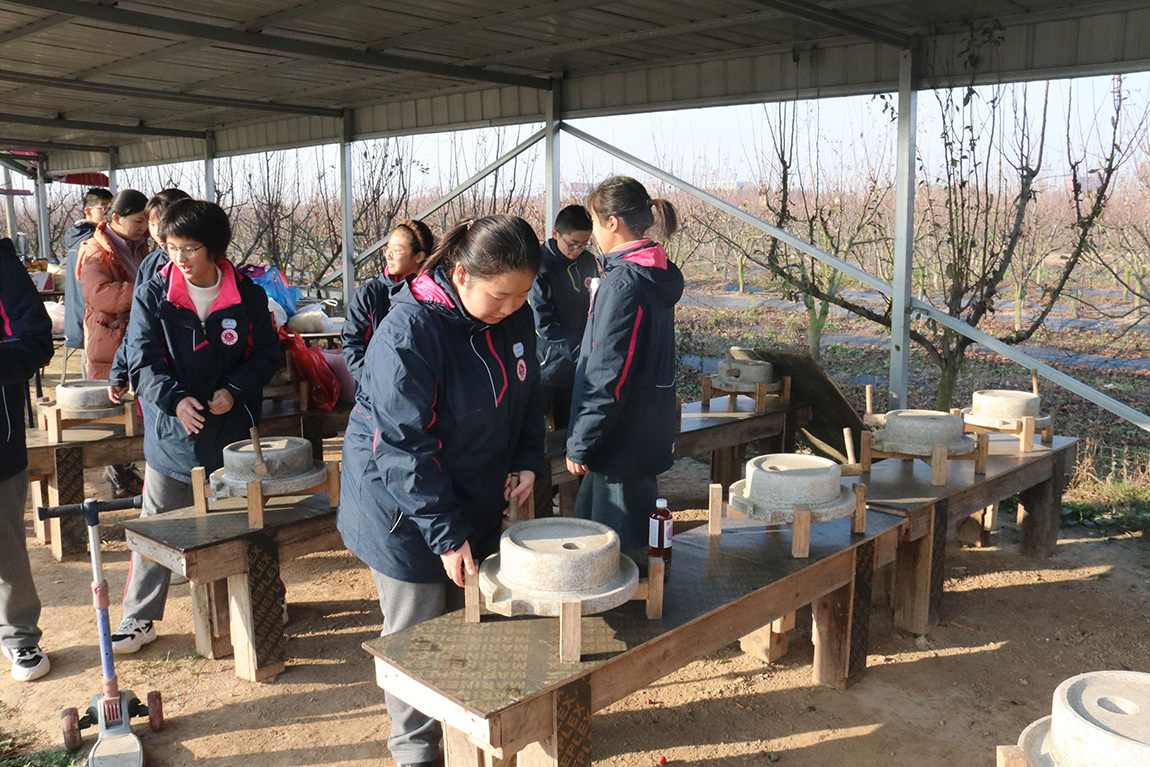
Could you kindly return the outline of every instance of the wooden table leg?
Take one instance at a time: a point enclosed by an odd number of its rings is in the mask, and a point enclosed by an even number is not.
[[[227,579],[206,583],[191,582],[191,590],[196,650],[201,656],[212,659],[219,659],[233,654],[231,638],[228,590]]]
[[[47,478],[42,476],[32,476],[29,483],[34,534],[42,544],[50,544],[51,534],[51,528],[48,521],[40,519],[35,510],[39,507],[49,505],[46,499]]]
[[[589,679],[583,677],[559,688],[554,693],[554,717],[552,735],[544,740],[530,744],[517,755],[517,767],[588,767],[592,764],[591,755],[591,693]]]
[[[249,539],[247,551],[248,571],[228,578],[231,630],[237,676],[250,681],[267,681],[284,671],[285,643],[283,622],[283,585],[280,575],[278,548],[274,539],[267,535],[259,534]]]
[[[898,543],[895,566],[894,625],[897,630],[916,635],[925,635],[933,625],[931,613],[931,570],[935,515],[927,509],[927,528],[925,533],[913,538],[907,537],[905,531]]]
[[[796,615],[792,612],[753,632],[744,636],[740,640],[740,648],[743,652],[767,663],[773,663],[785,656],[789,648],[789,632],[794,629]]]
[[[534,506],[537,517],[545,517],[552,516],[553,512],[553,500],[555,489],[549,472],[545,472],[540,475],[536,476],[533,488]]]
[[[487,752],[477,745],[462,731],[448,724],[443,724],[443,738],[445,761],[446,767],[513,767],[516,763],[515,756],[508,759],[498,758]]]
[[[84,486],[82,445],[59,445],[54,448],[54,471],[49,480],[49,503],[54,506],[84,502],[85,497]],[[87,530],[82,515],[50,519],[49,528],[50,544],[53,556],[58,560],[85,555],[87,551]]]
[[[559,510],[560,516],[567,517],[572,517],[574,514],[575,504],[581,484],[581,478],[575,478],[574,480],[562,483],[558,485],[559,499]]]
[[[854,550],[854,571],[851,582],[821,597],[815,602],[813,612],[814,680],[816,684],[844,689],[865,670],[869,637],[870,610],[872,593],[870,583],[873,572],[875,545],[872,539]]]
[[[1050,478],[1020,493],[1020,502],[1018,508],[1018,523],[1022,533],[1020,549],[1022,555],[1042,559],[1048,558],[1056,549],[1061,521],[1062,495],[1065,482],[1066,456],[1064,451],[1053,453],[1054,467]]]

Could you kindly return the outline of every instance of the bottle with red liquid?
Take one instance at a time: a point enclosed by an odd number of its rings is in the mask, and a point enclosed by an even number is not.
[[[649,558],[660,558],[667,562],[671,561],[672,553],[673,523],[672,516],[668,508],[667,500],[661,498],[656,500],[656,507],[649,516]]]

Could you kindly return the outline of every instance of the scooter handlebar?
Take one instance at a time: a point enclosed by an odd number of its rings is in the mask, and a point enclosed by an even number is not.
[[[71,504],[53,507],[37,507],[37,515],[40,520],[70,516],[80,516],[97,515],[102,512],[123,510],[142,507],[142,496],[138,495],[132,498],[104,501],[89,499],[77,504]]]

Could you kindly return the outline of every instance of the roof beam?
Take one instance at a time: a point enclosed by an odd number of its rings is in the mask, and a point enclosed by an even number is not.
[[[121,125],[104,122],[93,122],[54,118],[47,118],[11,113],[0,113],[0,124],[7,123],[104,133],[203,139],[206,131],[198,131],[153,127],[142,125]]]
[[[350,62],[369,67],[412,71],[460,80],[486,82],[544,90],[550,90],[550,80],[474,67],[441,63],[409,57],[378,53],[298,39],[245,31],[178,18],[124,10],[80,0],[4,0],[6,3],[90,19],[98,22],[163,33],[183,38],[193,38],[242,47],[329,60]]]
[[[435,25],[421,30],[400,34],[374,41],[368,45],[368,50],[383,49],[394,47],[408,47],[414,43],[422,43],[428,40],[441,39],[461,33],[487,29],[572,11],[609,4],[608,0],[554,0],[552,2],[465,20],[448,24]]]
[[[61,142],[57,142],[8,137],[0,135],[0,148],[5,146],[6,150],[0,150],[0,154],[12,149],[25,149],[35,151],[81,151],[103,153],[108,153],[109,146],[102,146]]]
[[[857,18],[832,9],[824,8],[803,0],[748,0],[755,4],[783,11],[791,15],[826,26],[890,45],[900,49],[908,49],[911,45],[911,36]]]
[[[144,99],[195,104],[207,106],[280,113],[338,117],[343,113],[339,109],[272,102],[220,97],[180,92],[175,92],[135,87],[127,88],[123,86],[24,73],[0,69],[0,82],[11,82],[98,93]]]
[[[0,35],[0,45],[21,39],[70,21],[71,17],[61,14],[55,14],[37,20],[17,28],[8,31]]]

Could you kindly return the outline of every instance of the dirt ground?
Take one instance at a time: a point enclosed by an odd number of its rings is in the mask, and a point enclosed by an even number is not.
[[[992,765],[996,745],[1014,742],[1028,722],[1050,713],[1051,696],[1059,681],[1084,671],[1111,669],[1150,671],[1150,545],[1141,537],[1109,538],[1097,530],[1065,530],[1055,558],[1039,564],[1017,555],[1017,532],[1008,521],[990,548],[964,550],[950,543],[941,625],[923,639],[894,633],[888,610],[875,610],[868,671],[846,692],[811,686],[810,610],[800,616],[788,656],[771,666],[741,654],[736,644],[675,672],[594,716],[595,765],[653,765],[664,755],[668,764],[879,765],[897,767]],[[151,767],[217,766],[392,765],[385,748],[388,719],[369,656],[359,645],[377,634],[381,619],[368,570],[341,551],[291,561],[283,567],[290,606],[287,671],[271,684],[251,684],[236,679],[231,660],[211,661],[195,655],[188,586],[173,586],[158,642],[117,662],[121,683],[140,694],[161,690],[168,724],[164,732],[150,733],[142,719],[137,726]],[[100,667],[88,587],[91,572],[87,561],[56,563],[33,537],[28,523],[29,548],[44,610],[41,626],[54,669],[46,679],[24,685],[0,675],[0,730],[18,734],[29,751],[60,744],[59,709],[84,705],[99,689]],[[708,467],[683,460],[660,484],[681,523],[704,518]],[[123,589],[129,553],[112,528],[105,546],[106,571],[115,596]],[[113,627],[121,615],[113,605]]]

